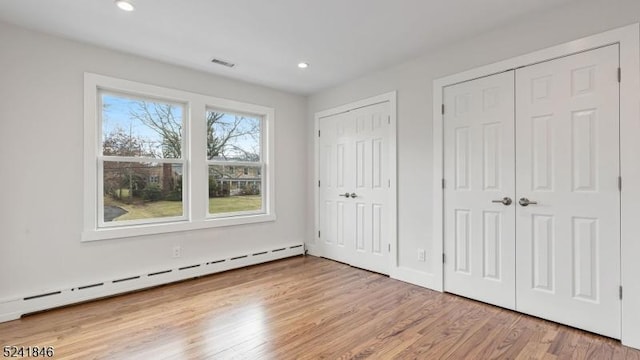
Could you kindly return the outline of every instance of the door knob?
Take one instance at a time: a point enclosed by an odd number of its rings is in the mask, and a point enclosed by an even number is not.
[[[522,206],[535,205],[538,203],[535,201],[531,201],[527,198],[524,197],[519,199],[519,204]]]
[[[353,198],[356,198],[357,196],[357,194],[356,193],[352,193],[349,195]]]
[[[340,194],[338,195],[344,197],[349,198],[350,196],[350,195],[348,192],[344,194]]]
[[[504,197],[503,199],[499,200],[493,200],[490,202],[495,203],[501,203],[506,206],[510,206],[508,205],[512,204],[512,199],[508,197]]]

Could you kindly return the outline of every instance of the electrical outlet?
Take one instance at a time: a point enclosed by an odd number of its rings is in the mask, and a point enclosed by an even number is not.
[[[426,262],[426,251],[423,249],[418,249],[418,261],[424,262],[425,260]]]
[[[172,256],[174,258],[180,258],[182,254],[182,250],[181,246],[177,245],[173,247]]]

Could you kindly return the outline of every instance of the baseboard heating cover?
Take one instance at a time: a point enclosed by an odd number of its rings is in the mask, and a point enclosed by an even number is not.
[[[4,322],[19,319],[22,315],[80,302],[96,299],[188,279],[285,258],[305,254],[304,246],[301,242],[285,246],[279,246],[273,249],[234,255],[226,258],[217,258],[213,256],[210,260],[198,263],[184,264],[175,268],[164,267],[144,274],[133,274],[129,276],[112,279],[102,279],[97,281],[80,284],[72,288],[58,289],[51,289],[17,298],[0,300],[0,322]]]

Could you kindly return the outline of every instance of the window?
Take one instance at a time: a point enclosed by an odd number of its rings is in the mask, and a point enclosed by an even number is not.
[[[183,172],[187,160],[182,156],[184,145],[183,136],[185,105],[181,104],[108,91],[99,90],[99,127],[102,151],[98,158],[100,178],[98,182],[99,203],[98,207],[99,219],[99,227],[121,226],[127,224],[131,225],[184,219],[185,203],[183,188]]]
[[[84,241],[97,240],[275,220],[273,196],[273,109],[265,107],[86,73],[85,78],[85,217]]]
[[[207,130],[207,152],[209,180],[209,199],[208,214],[215,217],[230,216],[243,213],[248,214],[264,212],[262,181],[260,170],[264,166],[262,153],[261,138],[263,123],[262,117],[252,115],[246,115],[225,111],[209,109],[206,114]]]

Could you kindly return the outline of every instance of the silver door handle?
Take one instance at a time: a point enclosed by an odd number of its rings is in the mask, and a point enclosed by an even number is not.
[[[357,194],[356,193],[352,193],[349,195],[353,198],[356,198],[357,196]]]
[[[349,198],[350,196],[350,195],[348,192],[344,194],[340,194],[338,195],[344,197]]]
[[[512,199],[508,197],[504,197],[503,199],[499,200],[493,200],[490,202],[495,203],[501,203],[506,206],[510,206],[508,205],[512,204]]]
[[[527,198],[524,197],[519,199],[519,204],[522,206],[534,205],[539,204],[535,201],[531,201]]]

